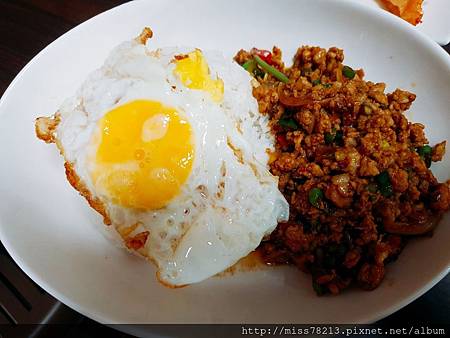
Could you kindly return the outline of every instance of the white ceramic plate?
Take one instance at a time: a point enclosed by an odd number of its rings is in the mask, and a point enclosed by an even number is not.
[[[178,1],[157,0],[131,2],[95,17],[72,30],[48,46],[23,69],[5,93],[0,104],[0,239],[22,269],[47,291],[72,308],[102,323],[258,323],[273,322],[310,323],[367,323],[382,318],[410,302],[430,288],[445,275],[450,261],[450,218],[448,213],[433,237],[416,240],[409,244],[397,262],[388,266],[386,281],[373,292],[352,290],[337,297],[317,297],[311,287],[310,277],[292,268],[277,268],[245,273],[225,278],[212,278],[199,284],[177,290],[167,289],[156,282],[153,266],[116,247],[103,237],[101,219],[69,185],[65,178],[62,160],[55,148],[35,139],[34,120],[37,116],[52,114],[64,98],[72,94],[89,72],[100,66],[113,46],[138,34],[144,25],[151,26],[155,34],[153,41],[154,46],[182,44],[221,50],[230,57],[240,48],[280,46],[290,59],[299,45],[339,46],[345,50],[347,64],[365,69],[368,80],[388,82],[390,91],[398,87],[414,91],[419,95],[411,110],[409,118],[426,123],[431,143],[450,138],[449,100],[450,84],[450,57],[432,41],[416,32],[410,25],[387,13],[356,4],[341,2],[288,0],[281,2],[266,0],[232,1],[212,1],[204,0]],[[448,179],[450,163],[449,157],[435,170],[440,179]]]
[[[447,45],[450,41],[450,0],[424,0],[423,5],[423,15],[422,22],[413,28],[427,35],[441,45]],[[362,3],[372,7],[381,9],[382,7],[379,0],[353,0],[353,1]]]

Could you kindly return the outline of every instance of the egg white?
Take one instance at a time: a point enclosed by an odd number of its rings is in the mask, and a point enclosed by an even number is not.
[[[278,222],[288,219],[288,204],[277,188],[278,181],[267,169],[268,149],[273,149],[273,139],[269,131],[267,118],[259,114],[256,101],[252,96],[251,77],[241,67],[218,52],[203,52],[213,77],[218,76],[224,81],[224,93],[223,102],[215,103],[207,92],[190,89],[184,86],[173,72],[175,55],[191,52],[195,48],[165,48],[153,51],[147,46],[133,40],[120,45],[113,50],[103,66],[88,77],[75,96],[65,101],[59,110],[61,120],[57,129],[57,137],[67,161],[72,163],[77,174],[93,196],[101,200],[112,222],[113,231],[139,223],[130,236],[146,230],[150,233],[144,247],[138,252],[157,264],[159,280],[168,285],[177,286],[199,282],[227,268],[256,248],[264,237],[274,230]],[[92,142],[92,136],[100,119],[113,108],[136,99],[153,100],[174,108],[189,121],[194,134],[195,156],[191,173],[178,195],[163,209],[140,211],[122,207],[111,202],[106,194],[95,187],[88,173],[92,165],[89,159],[96,150]]]

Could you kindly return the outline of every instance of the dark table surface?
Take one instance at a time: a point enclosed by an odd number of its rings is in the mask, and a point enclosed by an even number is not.
[[[99,13],[125,2],[120,0],[73,0],[69,1],[55,0],[0,0],[0,95],[4,92],[9,84],[20,70],[34,56],[47,45],[58,37],[78,24]],[[414,302],[388,317],[377,323],[386,326],[402,323],[450,324],[450,274],[446,277],[428,292]],[[79,329],[72,335],[79,337],[93,337],[102,334],[106,334],[110,337],[125,337],[126,335],[116,332],[109,328],[96,324],[80,315],[81,321],[89,324],[89,330]],[[444,47],[450,54],[450,45]]]

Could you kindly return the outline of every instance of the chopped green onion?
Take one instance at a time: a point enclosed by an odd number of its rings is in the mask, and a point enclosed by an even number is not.
[[[265,72],[257,66],[255,59],[250,59],[241,66],[255,77],[258,77],[263,78],[265,74]]]
[[[281,118],[278,122],[282,127],[286,127],[288,128],[297,130],[299,127],[297,123],[294,119],[290,118]]]
[[[249,60],[245,62],[242,66],[244,69],[251,73],[252,73],[256,66],[256,63],[254,59],[249,59]]]
[[[319,208],[319,203],[323,197],[324,196],[322,191],[320,188],[314,187],[316,188],[312,188],[309,192],[308,198],[310,203],[317,208]]]
[[[265,71],[272,75],[279,80],[285,83],[287,83],[289,82],[289,78],[284,74],[275,68],[271,66],[260,58],[259,56],[255,55],[254,58],[258,65]]]
[[[313,86],[315,86],[321,84],[321,80],[319,79],[314,80],[312,82]]]
[[[344,66],[342,69],[342,74],[349,79],[353,79],[354,78],[356,73],[355,72],[352,68],[348,66]]]
[[[326,88],[331,88],[332,86],[332,84],[330,83],[326,83],[321,85]]]
[[[385,197],[390,197],[393,193],[393,189],[388,172],[387,171],[383,171],[383,172],[376,176],[376,179],[380,193]]]

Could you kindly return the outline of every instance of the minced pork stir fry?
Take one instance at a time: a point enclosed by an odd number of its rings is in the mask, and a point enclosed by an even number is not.
[[[252,92],[259,104],[260,113],[269,115],[271,128],[276,140],[276,151],[270,156],[270,167],[273,174],[279,176],[279,187],[290,204],[290,221],[281,223],[268,239],[261,244],[259,249],[266,263],[275,264],[293,264],[312,275],[313,289],[320,295],[327,293],[337,294],[353,283],[368,291],[380,286],[385,274],[385,264],[396,259],[410,236],[430,234],[443,214],[450,206],[450,182],[440,184],[430,170],[431,163],[442,160],[445,150],[446,141],[429,146],[422,124],[409,122],[405,115],[415,98],[414,94],[398,89],[389,94],[385,94],[385,84],[365,81],[363,69],[355,70],[343,64],[344,56],[343,51],[334,47],[328,50],[306,46],[298,49],[292,68],[285,68],[278,48],[274,47],[272,52],[255,49],[238,52],[234,59],[254,76],[258,83]]]

